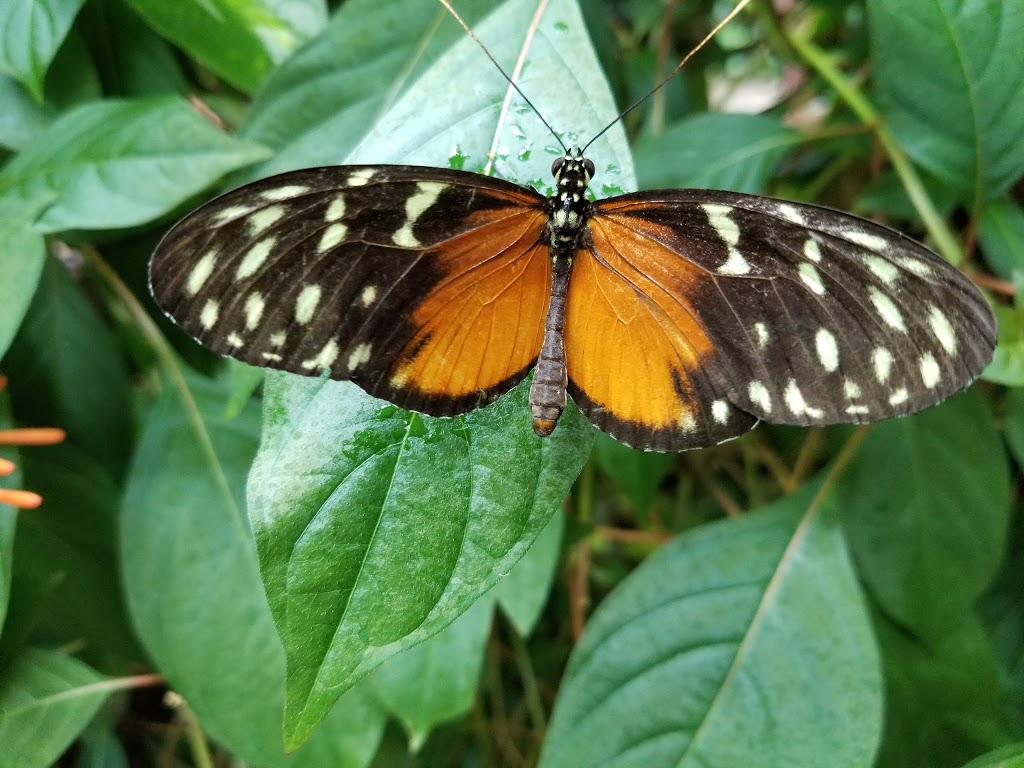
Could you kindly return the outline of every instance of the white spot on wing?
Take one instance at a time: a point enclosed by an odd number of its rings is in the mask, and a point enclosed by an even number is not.
[[[244,307],[244,311],[246,316],[246,329],[253,330],[258,326],[264,310],[265,303],[263,298],[260,293],[254,291],[247,299]]]
[[[885,384],[890,375],[892,364],[894,359],[890,351],[884,347],[878,347],[872,353],[872,364],[874,369],[876,380],[881,384]]]
[[[941,370],[938,363],[931,352],[927,352],[920,358],[920,369],[922,381],[927,388],[931,389],[938,385],[941,378]]]
[[[805,241],[803,249],[804,256],[811,261],[816,262],[820,262],[822,258],[819,243],[814,238],[810,238]]]
[[[770,335],[766,325],[764,322],[758,322],[753,326],[758,339],[759,348],[763,350],[768,344],[770,340]]]
[[[806,220],[801,211],[797,208],[787,203],[779,203],[776,209],[778,215],[791,222],[800,226],[806,226]]]
[[[885,238],[866,232],[859,230],[841,230],[837,233],[843,238],[877,252],[883,251],[888,247],[888,242]]]
[[[798,267],[798,271],[801,279],[810,290],[816,294],[821,295],[825,294],[825,287],[818,272],[813,265],[807,262],[803,262]]]
[[[366,285],[363,289],[360,296],[360,303],[362,307],[367,308],[371,306],[375,302],[377,295],[377,287],[373,285]]]
[[[209,298],[204,305],[200,315],[200,323],[204,329],[209,330],[213,328],[219,316],[219,306],[217,301]]]
[[[955,355],[957,348],[957,341],[954,329],[943,312],[936,305],[930,305],[929,323],[937,339],[948,354]]]
[[[281,205],[274,205],[255,212],[250,215],[247,220],[250,236],[256,237],[283,217],[286,211],[285,207]]]
[[[210,250],[198,261],[189,274],[186,284],[186,290],[189,296],[194,296],[201,290],[203,286],[212,274],[216,264],[217,254],[216,250]]]
[[[820,362],[823,368],[828,372],[834,372],[839,367],[839,352],[836,340],[833,334],[822,326],[817,333],[815,339],[816,350]]]
[[[922,277],[926,277],[932,275],[932,269],[928,264],[915,258],[900,255],[895,257],[895,261],[906,270]]]
[[[870,271],[890,288],[894,287],[901,275],[900,270],[888,261],[878,256],[871,254],[864,254],[863,259]]]
[[[406,219],[402,226],[393,236],[393,241],[398,245],[413,248],[419,247],[421,243],[416,239],[413,233],[413,228],[417,220],[429,207],[435,203],[441,193],[447,186],[436,182],[418,182],[417,191],[406,200],[405,209]]]
[[[328,207],[325,214],[325,221],[329,223],[340,220],[345,215],[346,205],[344,195],[339,194],[332,201]]]
[[[680,413],[678,424],[681,432],[686,433],[692,433],[698,429],[698,423],[692,412],[689,408],[683,408]]]
[[[264,352],[261,356],[265,359],[272,362],[281,362],[283,358],[280,354],[268,352]]]
[[[286,185],[284,186],[267,190],[261,194],[262,198],[269,201],[277,201],[291,198],[305,193],[309,191],[309,187],[302,185]]]
[[[845,410],[847,414],[852,415],[861,415],[868,414],[870,410],[868,406],[864,405],[849,405]]]
[[[759,381],[755,380],[750,382],[748,389],[748,395],[751,401],[762,409],[766,413],[771,413],[772,407],[770,394],[764,384]]]
[[[227,335],[226,340],[228,344],[232,346],[238,348],[242,348],[244,345],[244,341],[237,333],[233,332]]]
[[[236,279],[244,279],[249,277],[256,273],[266,260],[273,249],[276,242],[276,237],[267,237],[257,243],[249,249],[239,266],[236,273]]]
[[[347,362],[347,369],[350,373],[370,360],[372,349],[371,343],[361,343],[351,352]]]
[[[312,318],[320,301],[321,295],[321,289],[319,285],[313,284],[306,286],[301,290],[296,299],[295,312],[295,320],[300,325],[308,323]]]
[[[856,382],[851,379],[846,379],[844,383],[844,393],[848,399],[856,399],[860,397],[862,393],[860,386]]]
[[[319,253],[323,253],[333,248],[345,239],[348,228],[346,224],[340,222],[336,222],[327,227],[323,233],[319,242],[317,249]]]
[[[702,207],[708,216],[709,222],[727,246],[728,258],[717,270],[720,274],[733,275],[748,274],[751,269],[750,265],[736,247],[739,241],[740,233],[738,225],[729,216],[733,208],[724,204],[702,204]]]
[[[340,351],[338,345],[335,340],[330,339],[315,358],[301,362],[301,367],[308,370],[330,368],[336,360]]]
[[[730,410],[729,405],[725,400],[719,399],[712,402],[712,416],[715,422],[721,425],[725,425],[728,423]]]
[[[347,182],[347,185],[351,187],[366,185],[376,173],[375,169],[371,168],[365,168],[352,173]]]
[[[910,397],[906,388],[899,388],[893,392],[889,399],[889,404],[895,406],[905,403]]]
[[[220,225],[230,220],[240,218],[249,214],[254,206],[236,205],[224,209],[218,212],[215,217],[216,222]]]
[[[902,316],[898,309],[892,300],[878,289],[873,286],[868,288],[868,293],[875,308],[882,320],[890,327],[902,332],[906,332],[906,327]]]
[[[273,347],[278,348],[284,344],[286,340],[286,331],[279,331],[270,336],[270,343]]]

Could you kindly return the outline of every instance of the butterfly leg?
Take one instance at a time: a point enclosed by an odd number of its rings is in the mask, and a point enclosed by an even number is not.
[[[565,357],[564,336],[566,297],[572,259],[557,255],[552,259],[552,278],[551,295],[545,325],[544,338],[530,392],[530,402],[535,433],[543,438],[553,432],[566,405],[567,374]]]

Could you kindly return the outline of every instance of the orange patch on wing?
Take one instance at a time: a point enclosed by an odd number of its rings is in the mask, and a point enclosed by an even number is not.
[[[595,254],[581,249],[575,260],[569,286],[565,335],[568,376],[585,395],[617,419],[650,428],[689,431],[700,417],[688,372],[701,368],[701,360],[713,352],[713,344],[697,320],[697,315],[688,298],[708,274],[639,230],[654,232],[657,226],[625,215],[613,216],[602,214],[589,221]]]
[[[391,384],[398,389],[411,387],[428,395],[458,397],[491,389],[531,366],[539,354],[550,291],[551,273],[547,246],[536,244],[546,223],[546,214],[536,209],[486,223],[487,211],[477,216],[480,226],[441,244],[434,251],[439,268],[447,275],[415,309],[411,319],[417,331],[398,358],[399,362],[391,374]]]

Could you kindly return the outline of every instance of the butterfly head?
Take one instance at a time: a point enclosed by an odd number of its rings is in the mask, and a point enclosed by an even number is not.
[[[592,161],[582,155],[582,150],[577,149],[575,156],[570,149],[564,156],[554,160],[551,167],[551,172],[555,179],[559,195],[576,193],[582,196],[585,192],[595,172],[595,167]]]

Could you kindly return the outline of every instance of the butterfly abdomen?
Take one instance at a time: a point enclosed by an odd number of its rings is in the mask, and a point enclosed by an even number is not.
[[[543,342],[530,392],[530,401],[535,433],[542,437],[552,434],[566,405],[567,397],[567,373],[564,342],[564,331],[566,298],[571,267],[571,259],[554,256],[552,260],[552,284]]]

